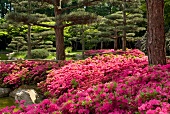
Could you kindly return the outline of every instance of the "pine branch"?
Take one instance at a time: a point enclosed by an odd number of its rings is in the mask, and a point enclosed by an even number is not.
[[[35,42],[32,42],[32,45],[36,45],[42,41],[42,39],[43,41],[45,37],[40,38],[38,41]]]
[[[96,14],[95,16],[95,14],[83,11],[76,11],[78,12],[73,12],[68,15],[64,18],[65,17],[62,17],[64,22],[70,22],[62,25],[64,26],[62,27],[70,26],[78,24],[85,24],[92,23],[96,21],[97,21],[98,18]]]
[[[19,42],[23,45],[27,45],[27,43],[25,43],[21,40],[19,39],[23,37],[15,37],[15,40]]]
[[[99,2],[102,2],[104,0],[94,0],[88,1],[90,0],[85,0],[79,3],[79,4],[75,6],[71,6],[64,8],[63,7],[61,11],[63,12],[70,9],[84,7],[82,6],[87,6],[96,5],[98,1]]]
[[[39,23],[35,23],[35,22],[31,24],[35,25],[45,27],[55,28],[55,25],[50,25]]]

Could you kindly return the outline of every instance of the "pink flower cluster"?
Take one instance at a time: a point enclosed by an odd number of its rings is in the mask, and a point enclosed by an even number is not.
[[[139,112],[142,114],[146,114],[144,113],[149,114],[169,114],[170,112],[170,104],[166,102],[162,102],[159,100],[153,99],[149,101],[148,101],[140,106],[139,108],[138,106]]]
[[[0,86],[2,87],[6,87],[15,88],[23,84],[36,84],[41,81],[45,80],[47,75],[51,69],[57,69],[66,64],[68,64],[72,61],[64,61],[59,63],[51,62],[46,62],[28,61],[22,61],[24,62],[8,63],[0,63]]]
[[[45,92],[45,91],[49,91],[51,94],[49,95],[54,95],[58,97],[69,90],[70,89],[75,88],[79,90],[84,90],[95,85],[105,83],[114,80],[114,81],[122,79],[128,75],[132,75],[129,72],[135,68],[142,67],[147,65],[147,61],[145,57],[141,58],[137,57],[135,59],[131,57],[111,54],[112,55],[108,55],[96,56],[94,58],[90,58],[67,65],[58,70],[53,70],[47,75],[47,79],[46,80],[39,83],[38,86],[41,89]],[[122,75],[121,77],[119,76]]]
[[[123,55],[131,55],[139,57],[144,56],[145,56],[145,54],[139,50],[137,49],[132,49],[134,50],[128,49],[126,51],[118,50],[115,51],[114,49],[101,49],[99,50],[89,50],[85,51],[85,55],[88,56],[100,54],[105,54],[110,53],[111,55],[111,53],[115,55],[117,54],[121,55],[125,54]]]
[[[48,99],[46,99],[41,102],[42,103],[36,104],[26,106],[25,107],[23,103],[25,102],[23,101],[20,102],[18,107],[14,106],[4,108],[0,110],[0,114],[52,114],[50,113],[60,114],[60,112],[56,110],[59,110],[58,106],[52,102]],[[15,109],[18,108],[18,110]]]
[[[97,50],[89,50],[85,51],[85,55],[92,55],[97,54],[108,53],[115,52],[115,50],[113,49],[101,49]]]

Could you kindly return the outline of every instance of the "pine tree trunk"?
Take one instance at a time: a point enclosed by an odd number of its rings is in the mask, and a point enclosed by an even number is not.
[[[114,50],[117,50],[118,48],[118,32],[119,31],[115,30],[115,34],[114,43]],[[116,27],[116,29],[117,29],[117,28]]]
[[[84,36],[85,38],[84,31],[84,26],[82,24],[82,32],[81,30],[82,34],[82,59],[86,58],[85,57],[84,53],[85,51],[85,41]]]
[[[164,0],[148,0],[146,1],[147,7],[147,19],[148,23],[147,34],[147,44],[148,58],[149,64],[155,65],[160,64],[166,64],[166,58],[165,41],[164,24]]]
[[[64,32],[63,34],[64,28],[57,28],[56,26],[55,30],[56,40],[56,59],[59,60],[65,60],[65,54],[64,41]]]
[[[75,51],[77,51],[78,43],[78,41],[76,39],[75,46]]]
[[[56,25],[54,29],[55,29],[56,44],[56,59],[59,60],[65,60],[65,55],[64,40],[64,32],[63,34],[64,30],[64,26],[63,28],[62,23],[63,20],[57,19],[55,25]],[[62,5],[61,7],[61,1],[54,0],[54,10],[55,18],[56,18],[60,15],[62,14],[61,9]]]
[[[101,41],[101,49],[103,49],[103,41]]]
[[[123,32],[122,45],[122,50],[125,51],[126,51],[126,9],[125,11],[126,7],[126,0],[123,0],[123,6],[122,4],[123,10],[123,28],[124,26]]]
[[[31,59],[31,51],[32,47],[31,42],[31,25],[28,25],[28,29],[27,40],[27,44],[28,48],[27,53],[27,58],[30,59]]]
[[[114,41],[114,50],[117,50],[118,48],[118,38],[115,38]]]

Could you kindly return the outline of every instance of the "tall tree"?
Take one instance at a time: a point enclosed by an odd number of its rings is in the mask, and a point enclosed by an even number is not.
[[[71,14],[64,15],[64,11],[76,8],[81,7],[92,5],[97,2],[102,0],[75,0],[78,2],[75,4],[73,4],[71,0],[53,0],[55,1],[47,0],[43,0],[54,6],[54,12],[56,20],[55,21],[55,26],[54,28],[56,36],[56,51],[57,59],[59,60],[63,60],[65,59],[64,42],[64,37],[63,33],[64,27],[79,24],[84,24],[93,22],[96,18],[96,16],[86,12],[80,11],[69,13]],[[65,4],[69,4],[71,1],[71,4],[66,6],[67,7],[63,7],[64,5]],[[67,23],[68,22],[70,23]]]
[[[98,28],[98,32],[96,32],[97,37],[98,35],[98,39],[97,39],[99,43],[100,41],[100,47],[102,50],[104,46],[104,42],[109,42],[113,41],[112,37],[113,31],[108,30],[110,29],[110,25],[112,29],[113,23],[112,21],[105,18],[102,18],[100,23],[99,24],[97,30]]]
[[[32,30],[31,37],[31,41],[29,42],[31,46],[31,49],[40,49],[38,48],[42,49],[42,48],[47,50],[50,51],[53,47],[53,42],[48,39],[48,36],[53,35],[54,35],[54,31],[48,29],[48,28],[36,26],[32,26],[31,32]],[[11,42],[8,46],[8,50],[20,52],[18,51],[24,51],[28,50],[28,48],[27,33],[28,27],[26,26],[20,26],[22,27],[18,27],[18,31],[17,31],[19,34],[11,36],[13,37]]]
[[[144,22],[143,16],[140,9],[139,8],[140,4],[140,0],[110,0],[112,3],[113,4],[114,4],[118,7],[119,11],[115,12],[115,15],[114,13],[106,17],[113,20],[116,19],[116,20],[119,19],[118,21],[120,21],[119,26],[118,24],[119,28],[118,26],[119,30],[121,25],[122,32],[121,35],[118,36],[122,36],[122,50],[125,51],[126,51],[126,44],[127,38],[133,38],[131,37],[135,36],[135,32],[138,32],[145,29],[144,27],[139,26],[139,23]],[[120,15],[122,15],[122,20],[120,20]]]
[[[12,0],[12,5],[14,9],[14,12],[10,12],[6,17],[6,18],[8,21],[9,22],[16,25],[27,25],[27,43],[26,41],[27,47],[27,58],[30,59],[31,57],[32,42],[31,39],[31,30],[32,24],[29,22],[36,21],[36,23],[41,23],[43,21],[47,21],[47,16],[45,15],[39,14],[35,12],[38,9],[45,7],[46,5],[40,2],[33,1],[29,0]]]
[[[146,0],[147,10],[147,44],[148,56],[149,64],[155,65],[160,64],[166,64],[166,58],[165,41],[164,23],[164,0]]]

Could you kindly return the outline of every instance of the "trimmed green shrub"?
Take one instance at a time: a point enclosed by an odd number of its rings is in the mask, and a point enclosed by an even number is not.
[[[41,59],[44,59],[48,57],[49,56],[49,52],[47,50],[43,49],[36,49],[32,50],[31,54],[32,52],[32,59],[39,59],[37,58]]]
[[[72,47],[66,47],[65,52],[67,53],[71,53],[72,51]]]

